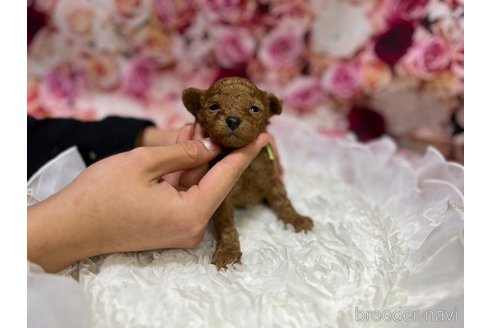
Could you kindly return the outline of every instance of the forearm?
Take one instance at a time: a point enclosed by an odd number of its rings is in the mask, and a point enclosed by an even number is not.
[[[56,272],[73,263],[81,259],[97,254],[97,242],[93,240],[95,236],[89,230],[88,226],[76,209],[69,201],[63,199],[63,196],[57,194],[44,201],[32,206],[28,208],[27,231],[27,256],[29,260],[40,265],[46,272]]]

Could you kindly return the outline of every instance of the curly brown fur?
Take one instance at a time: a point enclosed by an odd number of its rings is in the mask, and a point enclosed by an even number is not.
[[[223,79],[216,82],[207,90],[189,88],[183,91],[183,102],[188,110],[192,113],[208,135],[215,143],[227,148],[238,148],[246,145],[254,140],[262,132],[266,131],[269,119],[273,115],[282,113],[281,103],[277,97],[259,89],[249,81],[242,78],[233,77]],[[270,206],[280,220],[293,226],[296,232],[312,230],[313,222],[310,218],[301,215],[296,212],[287,196],[285,187],[278,175],[275,168],[275,163],[269,158],[267,150],[263,149],[242,175],[232,190],[214,214],[212,220],[216,231],[217,245],[212,262],[216,265],[217,269],[224,268],[229,264],[240,261],[242,253],[240,249],[239,238],[234,222],[234,207],[252,206],[264,201]]]

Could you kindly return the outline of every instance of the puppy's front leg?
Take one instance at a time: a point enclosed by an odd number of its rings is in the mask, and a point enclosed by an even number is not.
[[[303,216],[297,213],[293,206],[288,198],[286,190],[284,185],[282,181],[277,177],[273,177],[271,181],[271,186],[266,194],[266,198],[267,202],[280,220],[281,220],[286,224],[291,224],[294,228],[296,232],[303,231],[308,231],[312,229],[313,225],[313,221],[309,217]]]
[[[217,246],[214,254],[212,263],[216,265],[217,269],[225,268],[229,264],[239,262],[240,264],[241,254],[238,234],[234,222],[234,209],[230,197],[227,197],[214,214],[212,220],[215,228],[217,241]]]

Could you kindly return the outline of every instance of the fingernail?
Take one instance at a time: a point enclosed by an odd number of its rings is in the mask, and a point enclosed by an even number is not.
[[[210,138],[206,138],[199,141],[209,150],[217,150],[220,148],[212,142]]]

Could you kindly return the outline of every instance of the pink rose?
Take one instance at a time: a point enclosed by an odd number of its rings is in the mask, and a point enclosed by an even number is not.
[[[429,0],[386,0],[386,4],[389,11],[389,19],[391,20],[401,18],[408,21],[419,20],[425,17],[427,11],[427,7],[429,3]]]
[[[258,58],[263,65],[270,68],[281,69],[294,65],[302,55],[305,45],[304,38],[305,28],[304,24],[299,24],[299,22],[294,20],[286,20],[271,31],[263,38],[258,54]]]
[[[348,99],[356,95],[361,89],[361,75],[359,65],[354,63],[349,62],[347,63],[338,63],[328,69],[322,77],[322,84],[323,88],[332,94],[337,98],[342,99]]]
[[[204,0],[204,6],[207,11],[212,18],[228,23],[235,24],[247,21],[251,19],[256,9],[257,4],[255,0]]]
[[[74,99],[77,94],[78,84],[76,80],[77,75],[68,64],[64,64],[56,67],[51,71],[44,76],[42,82],[40,91],[42,95],[46,96],[47,98],[51,98],[60,102],[68,103]]]
[[[243,28],[218,28],[212,32],[215,39],[215,44],[214,51],[217,61],[222,68],[233,68],[248,61],[254,54],[256,43],[254,39],[247,29]]]
[[[120,69],[117,58],[115,56],[106,54],[98,53],[83,52],[78,54],[77,62],[81,63],[86,74],[90,84],[96,88],[102,90],[110,90],[116,88],[120,81]]]
[[[123,91],[130,95],[134,96],[138,98],[146,98],[148,90],[149,90],[156,74],[155,66],[154,62],[147,58],[143,57],[137,57],[127,64],[123,71],[123,78],[122,85]]]
[[[123,30],[133,30],[141,25],[147,21],[150,16],[152,12],[153,0],[110,0],[110,4],[108,8],[115,22],[120,25]]]
[[[433,36],[430,36],[428,39],[415,43],[406,56],[402,59],[401,67],[404,71],[423,79],[432,79],[436,73],[448,68],[450,61],[450,55],[446,44],[442,38]]]
[[[286,86],[285,90],[284,95],[285,104],[292,107],[297,109],[303,112],[312,110],[323,101],[324,97],[324,92],[322,89],[320,81],[317,78],[308,76],[299,76]]]
[[[69,117],[75,114],[74,109],[76,100],[86,86],[86,77],[83,72],[75,68],[71,64],[65,63],[57,66],[45,75],[43,77],[39,89],[39,95],[37,103],[35,107],[30,109],[40,114],[47,111],[49,112],[49,116]]]
[[[186,26],[191,22],[195,15],[196,11],[196,0],[156,0],[155,9],[157,16],[160,21],[166,28],[174,30],[178,30]]]

